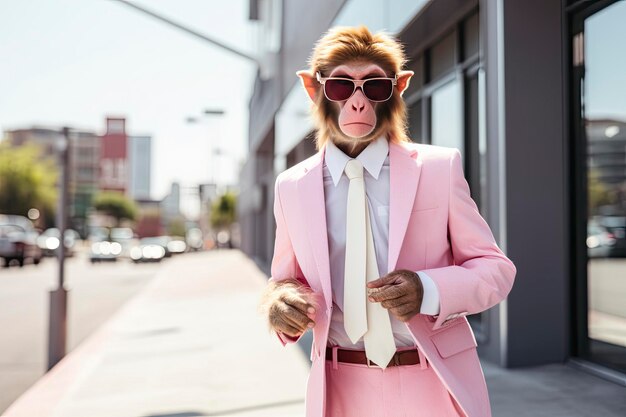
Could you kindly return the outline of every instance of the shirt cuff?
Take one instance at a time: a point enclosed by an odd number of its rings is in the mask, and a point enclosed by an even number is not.
[[[420,271],[416,271],[419,276],[422,283],[423,289],[423,298],[420,310],[420,314],[433,315],[438,315],[440,311],[440,305],[439,294],[438,290],[431,277],[430,277],[425,273]]]

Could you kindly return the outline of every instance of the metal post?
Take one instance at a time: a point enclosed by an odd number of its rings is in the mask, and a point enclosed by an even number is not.
[[[59,181],[60,187],[58,213],[58,227],[60,234],[60,240],[58,256],[58,288],[50,292],[49,330],[48,351],[48,370],[55,366],[65,355],[66,351],[67,319],[67,291],[64,286],[64,281],[65,241],[64,237],[67,224],[68,187],[69,177],[69,158],[70,148],[69,127],[63,127],[63,142],[60,146],[60,154],[61,176]]]

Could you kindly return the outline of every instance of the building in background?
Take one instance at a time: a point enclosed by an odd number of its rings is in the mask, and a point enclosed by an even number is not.
[[[135,230],[139,238],[156,236],[160,236],[164,234],[161,212],[161,200],[139,199],[135,201],[138,207],[138,218],[136,223]]]
[[[100,139],[94,132],[74,129],[70,133],[69,178],[69,199],[70,203],[69,212],[71,227],[83,233],[88,212],[93,197],[99,188]],[[20,146],[30,142],[42,147],[43,151],[42,156],[54,156],[55,161],[59,161],[58,155],[59,143],[65,140],[61,128],[35,126],[30,128],[5,131],[5,135],[12,146]]]
[[[126,132],[126,119],[107,117],[105,134],[97,135],[94,131],[75,129],[71,129],[69,165],[70,226],[85,236],[87,229],[87,220],[94,195],[99,191],[115,191],[123,193],[133,200],[150,200],[152,155],[151,137],[146,135],[136,136],[128,136]],[[27,143],[33,143],[42,147],[42,155],[48,156],[53,155],[58,162],[59,142],[64,141],[61,127],[52,127],[34,126],[29,128],[10,130],[3,133],[12,146],[20,146]]]
[[[318,8],[303,0],[250,0],[250,18],[259,21],[259,51],[263,64],[258,73],[250,102],[249,157],[241,171],[238,212],[241,229],[241,247],[268,275],[274,244],[273,192],[276,175],[314,153],[313,127],[308,117],[309,101],[294,72],[307,68],[307,60],[316,40],[331,26],[365,24],[373,31],[384,29],[396,35],[404,43],[409,60],[407,68],[416,72],[404,97],[408,108],[411,137],[415,142],[455,147],[463,154],[465,174],[474,199],[503,251],[517,264],[517,280],[506,301],[488,311],[468,317],[477,337],[480,357],[504,367],[513,367],[565,362],[622,384],[626,376],[626,265],[621,249],[626,245],[626,213],[624,133],[626,118],[626,86],[624,74],[626,58],[617,39],[626,39],[626,1],[540,0],[509,2],[498,0],[329,0]],[[302,24],[302,9],[307,9],[306,25]]]
[[[161,219],[164,229],[167,229],[168,225],[173,221],[181,216],[180,206],[181,198],[181,188],[179,182],[173,182],[171,185],[170,192],[160,201],[160,205]]]
[[[12,146],[21,146],[30,143],[36,144],[40,146],[44,155],[56,155],[60,152],[58,150],[59,148],[58,143],[64,140],[64,139],[61,129],[52,127],[33,126],[29,128],[10,130],[4,132],[6,138]]]
[[[150,198],[151,180],[151,163],[152,149],[151,145],[152,141],[150,136],[128,136],[128,148],[127,152],[128,158],[129,175],[128,180],[128,196],[136,200]]]
[[[126,132],[126,120],[123,118],[106,117],[106,132],[100,137],[101,143],[100,172],[100,189],[104,191],[116,191],[126,195],[130,177],[128,173],[128,138]]]
[[[151,137],[146,135],[136,136],[128,136],[126,128],[126,119],[119,117],[106,117],[106,131],[100,138],[101,143],[100,172],[100,189],[108,191],[118,191],[133,199],[150,199],[152,155]]]
[[[70,162],[70,187],[69,187],[71,206],[70,211],[70,220],[72,225],[79,233],[84,234],[86,230],[86,221],[92,202],[94,195],[98,192],[99,179],[100,142],[98,136],[89,131],[72,131],[71,138],[70,154],[69,158]]]

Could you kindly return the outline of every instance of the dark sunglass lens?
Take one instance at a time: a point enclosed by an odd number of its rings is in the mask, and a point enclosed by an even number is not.
[[[327,80],[325,84],[325,91],[327,96],[330,100],[339,101],[347,100],[352,94],[354,89],[354,82],[347,80]]]
[[[367,80],[363,85],[363,90],[365,95],[371,100],[378,101],[382,101],[386,100],[391,97],[393,85],[391,80]]]

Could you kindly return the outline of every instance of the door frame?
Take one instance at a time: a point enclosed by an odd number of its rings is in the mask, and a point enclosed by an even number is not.
[[[578,0],[565,7],[564,12],[567,24],[564,30],[564,66],[567,70],[567,85],[565,89],[565,96],[567,113],[566,132],[565,138],[572,138],[564,144],[569,163],[567,166],[569,182],[565,187],[569,192],[570,209],[569,218],[570,243],[569,252],[571,256],[571,278],[570,297],[572,317],[570,324],[570,363],[602,377],[626,386],[626,374],[605,364],[596,363],[592,358],[588,334],[588,277],[587,264],[588,260],[586,244],[588,211],[587,206],[588,197],[587,188],[587,140],[585,126],[585,110],[581,98],[583,93],[585,72],[584,61],[584,27],[585,19],[621,0],[600,0],[592,2],[585,0]]]

